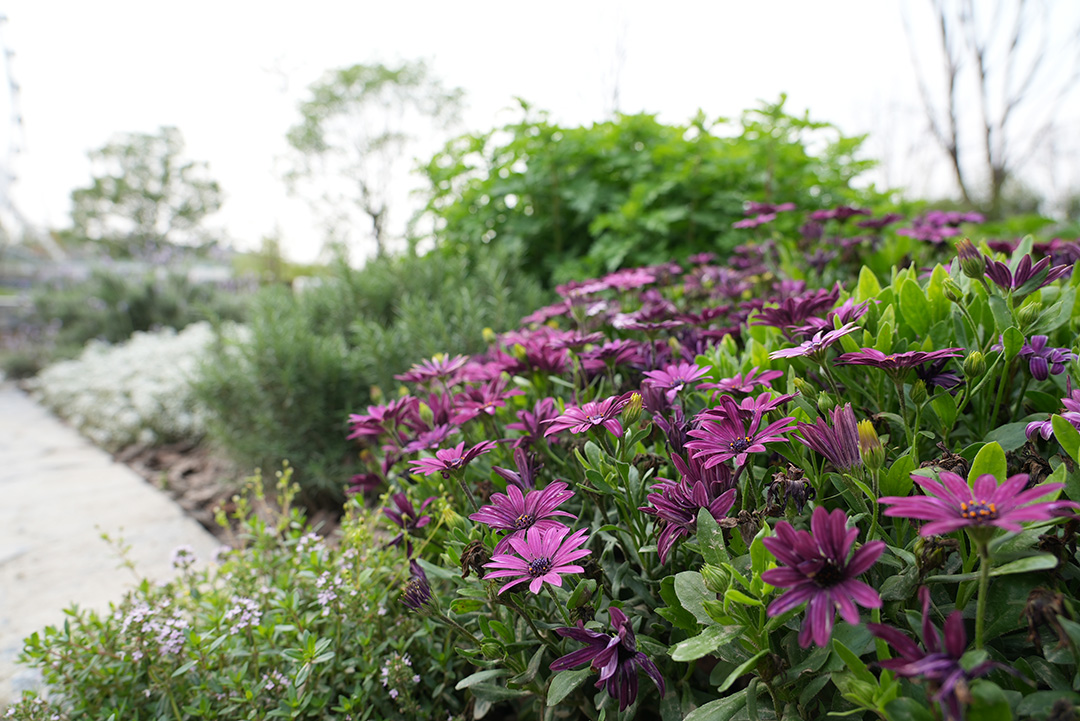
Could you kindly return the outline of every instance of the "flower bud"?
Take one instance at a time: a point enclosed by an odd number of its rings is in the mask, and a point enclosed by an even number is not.
[[[956,248],[960,264],[961,270],[965,276],[974,279],[979,279],[983,277],[985,272],[985,260],[983,256],[975,247],[969,239],[965,238],[958,242]]]
[[[434,414],[432,408],[427,404],[421,401],[418,407],[418,414],[421,420],[429,427],[434,427]]]
[[[825,391],[821,391],[817,397],[817,406],[819,411],[823,414],[827,414],[835,408],[837,404],[834,398]]]
[[[885,460],[885,450],[871,421],[865,418],[857,424],[857,431],[860,454],[864,464],[871,472],[876,472],[883,467]]]
[[[527,356],[527,350],[522,344],[518,343],[512,347],[512,353],[515,358],[520,361],[524,361]]]
[[[380,386],[371,386],[370,388],[369,395],[370,399],[373,404],[381,404],[384,397],[384,393]]]
[[[502,645],[495,642],[487,641],[482,643],[481,644],[481,651],[485,658],[493,660],[501,660],[505,655]]]
[[[813,386],[803,379],[799,377],[794,377],[793,383],[797,391],[803,396],[812,397],[815,393]]]
[[[712,593],[723,594],[728,590],[730,583],[730,575],[728,571],[721,567],[709,564],[705,564],[700,571],[707,589]]]
[[[974,351],[963,361],[963,371],[966,377],[970,380],[981,377],[986,371],[986,363],[984,355],[979,351]]]
[[[636,423],[640,419],[642,412],[642,395],[635,391],[631,396],[630,400],[622,412],[622,419],[627,427],[631,426]]]
[[[946,277],[942,283],[942,287],[943,293],[948,300],[954,303],[961,303],[963,300],[963,292],[954,280],[950,277]]]
[[[927,401],[928,394],[925,382],[921,379],[917,379],[911,387],[910,394],[912,402],[916,405],[921,405]]]
[[[1033,302],[1025,305],[1019,309],[1017,313],[1018,319],[1023,329],[1028,329],[1035,325],[1042,313],[1043,308],[1041,303],[1037,302]]]
[[[493,344],[496,340],[497,336],[493,330],[489,327],[485,327],[482,332],[482,336],[485,342],[489,344]]]

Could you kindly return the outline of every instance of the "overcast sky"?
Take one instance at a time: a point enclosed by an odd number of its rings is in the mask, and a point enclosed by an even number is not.
[[[88,151],[103,145],[117,132],[153,132],[164,124],[178,127],[186,138],[188,158],[207,161],[226,194],[223,210],[213,218],[239,248],[257,247],[261,237],[279,229],[290,257],[311,260],[320,249],[323,235],[301,201],[288,198],[280,178],[286,131],[299,117],[296,108],[308,85],[328,69],[359,63],[425,59],[446,84],[465,88],[468,105],[462,129],[482,130],[517,117],[509,109],[518,95],[565,123],[587,123],[607,118],[617,86],[621,112],[655,111],[664,121],[683,122],[701,108],[711,116],[734,116],[760,99],[773,100],[787,91],[792,112],[809,108],[814,118],[835,122],[846,133],[877,132],[869,151],[888,161],[879,179],[912,185],[916,193],[945,192],[948,176],[921,132],[923,128],[903,14],[925,35],[925,3],[920,0],[833,1],[593,2],[310,2],[303,3],[189,0],[183,3],[99,1],[0,0],[0,11],[9,18],[0,31],[9,51],[23,125],[12,198],[31,222],[47,228],[67,225],[70,190],[89,182]]]

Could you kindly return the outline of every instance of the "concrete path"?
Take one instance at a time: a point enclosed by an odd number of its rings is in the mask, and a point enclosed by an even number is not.
[[[125,466],[118,463],[9,384],[0,384],[0,710],[24,688],[35,684],[35,675],[13,662],[21,650],[22,639],[45,626],[63,624],[63,610],[76,602],[80,607],[107,611],[137,580],[130,570],[119,567],[116,552],[100,538],[103,533],[122,538],[131,548],[129,555],[141,576],[157,580],[172,576],[171,553],[177,546],[189,543],[204,562],[220,544],[213,536],[185,514],[180,507]]]

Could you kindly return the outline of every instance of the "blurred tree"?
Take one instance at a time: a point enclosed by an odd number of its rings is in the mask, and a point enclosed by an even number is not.
[[[173,127],[162,127],[156,134],[130,133],[119,135],[101,149],[91,152],[92,180],[90,186],[72,191],[72,228],[64,233],[70,239],[99,241],[113,254],[129,256],[159,249],[170,244],[195,245],[206,242],[208,238],[201,224],[205,217],[220,209],[223,197],[218,183],[206,176],[206,163],[187,160],[183,156],[184,142],[180,131]]]
[[[421,136],[437,134],[457,120],[463,94],[460,88],[447,89],[430,74],[425,63],[420,61],[389,67],[381,64],[356,65],[327,72],[323,78],[309,87],[310,97],[300,105],[301,121],[289,130],[287,140],[297,153],[285,178],[294,193],[304,183],[316,209],[324,218],[333,239],[347,241],[357,210],[370,221],[377,256],[385,254],[391,235],[389,220],[391,199],[405,192],[400,186],[402,158]]]
[[[1010,181],[1052,133],[1059,111],[1080,80],[1080,27],[1062,28],[1062,15],[1074,2],[1032,2],[1025,0],[930,0],[933,23],[937,57],[927,57],[924,39],[914,34],[910,21],[905,17],[920,94],[931,133],[947,156],[965,205],[983,210],[992,218],[1003,217]],[[1063,39],[1063,48],[1053,41]]]

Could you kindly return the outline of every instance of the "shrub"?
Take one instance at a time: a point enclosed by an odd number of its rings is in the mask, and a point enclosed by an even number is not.
[[[340,545],[331,545],[304,526],[304,516],[290,505],[295,492],[288,467],[278,474],[278,508],[266,501],[259,476],[251,480],[252,504],[241,501],[235,513],[240,529],[241,548],[223,549],[214,565],[198,562],[183,547],[174,552],[174,564],[182,573],[165,585],[144,581],[106,614],[72,608],[63,627],[50,627],[28,639],[21,660],[40,669],[48,686],[48,699],[28,697],[8,712],[15,719],[158,719],[252,719],[275,718],[351,720],[405,718],[444,720],[463,709],[452,689],[461,664],[449,646],[428,647],[425,620],[396,612],[396,595],[403,581],[400,549],[385,547],[378,535],[376,518],[354,505],[341,530]]]
[[[211,433],[242,463],[269,468],[285,457],[292,463],[306,503],[331,507],[341,504],[346,484],[355,470],[355,448],[344,439],[346,415],[363,410],[375,386],[390,394],[397,385],[393,375],[405,369],[414,357],[441,352],[474,352],[483,344],[483,328],[510,328],[539,301],[539,290],[505,254],[495,253],[472,265],[463,258],[448,260],[437,255],[376,258],[359,271],[340,264],[317,285],[295,294],[281,288],[266,289],[254,303],[249,321],[250,335],[238,340],[223,334],[203,365],[195,392],[211,413]]]

